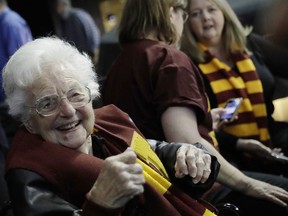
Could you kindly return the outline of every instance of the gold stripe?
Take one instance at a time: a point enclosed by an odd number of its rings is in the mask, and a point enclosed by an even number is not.
[[[270,139],[270,136],[267,128],[262,128],[258,129],[258,127],[256,123],[252,123],[248,124],[243,124],[232,126],[226,127],[224,130],[229,133],[235,136],[246,137],[250,136],[254,136],[259,135],[261,141],[266,141]]]
[[[223,70],[230,71],[231,68],[225,64],[221,62],[216,58],[213,58],[209,63],[203,64],[199,64],[199,68],[201,69],[202,73],[206,74],[217,73],[218,73],[218,70],[225,69]]]
[[[265,104],[256,104],[258,105],[253,105],[253,110],[255,117],[266,117],[267,115],[266,108]]]
[[[166,179],[159,174],[146,164],[141,161],[142,160],[137,159],[137,163],[141,164],[143,168],[143,174],[145,178],[146,182],[147,182],[162,195],[166,193],[168,189],[171,185],[171,183]]]
[[[258,127],[256,123],[250,123],[246,124],[242,124],[230,126],[225,127],[224,130],[229,133],[233,135],[238,136],[244,137],[249,136],[258,135],[259,133]]]
[[[237,67],[241,73],[243,73],[251,71],[255,71],[256,69],[251,59],[243,59],[245,60],[239,61],[236,63]]]
[[[242,101],[242,103],[239,108],[239,112],[238,110],[239,113],[249,112],[253,110],[253,107],[252,107],[250,99],[246,98]]]
[[[211,210],[206,209],[203,215],[204,216],[217,216],[217,215],[210,211]]]
[[[233,89],[241,89],[245,88],[245,85],[241,77],[236,78],[232,77],[228,79],[230,80],[222,79],[221,79],[213,81],[210,82],[211,87],[213,90],[213,91],[215,94],[226,91]]]
[[[215,94],[225,91],[233,89],[232,88],[231,84],[228,80],[224,79],[220,79],[222,80],[218,80],[210,82],[210,84]]]
[[[260,93],[264,92],[263,91],[262,85],[260,80],[256,80],[254,81],[250,81],[246,82],[246,86],[247,88],[248,94]]]
[[[211,138],[213,142],[213,146],[216,147],[218,147],[218,142],[216,138],[216,135],[214,131],[210,131],[209,134],[209,135]]]
[[[270,140],[270,136],[267,128],[260,128],[259,131],[260,135],[260,139],[261,141],[265,141]]]

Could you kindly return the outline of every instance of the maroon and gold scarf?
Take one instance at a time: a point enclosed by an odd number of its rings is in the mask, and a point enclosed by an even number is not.
[[[212,55],[204,45],[200,44],[201,49],[204,50],[206,57],[206,61],[198,65],[202,73],[208,80],[217,101],[218,107],[224,107],[225,103],[231,98],[238,97],[242,97],[243,101],[238,111],[238,120],[226,125],[223,129],[228,133],[243,138],[249,138],[258,140],[267,146],[271,146],[270,136],[268,131],[267,122],[267,113],[263,93],[263,88],[255,67],[252,61],[246,53],[236,50],[232,54],[232,58],[239,72],[235,72],[232,68]]]

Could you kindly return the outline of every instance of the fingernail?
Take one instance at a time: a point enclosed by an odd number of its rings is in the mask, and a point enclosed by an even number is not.
[[[192,181],[195,185],[196,183],[197,185],[198,181],[197,179],[193,179]]]

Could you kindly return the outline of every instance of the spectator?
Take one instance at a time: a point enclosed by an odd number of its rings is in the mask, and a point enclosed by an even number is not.
[[[159,159],[126,113],[124,113],[114,106],[108,106],[93,111],[92,102],[99,94],[95,71],[91,59],[66,42],[54,37],[46,37],[37,39],[20,48],[9,60],[3,74],[4,85],[11,114],[14,118],[19,118],[25,127],[21,128],[16,135],[10,148],[7,160],[7,171],[6,176],[15,216],[42,215],[106,215],[117,216],[121,215],[130,216],[135,215],[156,216],[161,215],[174,216],[178,215],[213,216],[217,211],[213,208],[207,208],[189,196],[168,180],[176,175],[183,185],[186,181],[192,187],[187,187],[185,191],[191,191],[194,195],[197,188],[213,184],[218,173],[217,168],[217,161],[215,157],[190,144],[171,144],[160,142],[154,143],[153,148],[165,162],[165,156],[170,158],[171,169],[165,168]],[[195,161],[186,156],[187,154],[198,157]],[[189,170],[186,164],[193,166],[193,171]],[[138,160],[135,153],[130,146],[134,148],[138,155]],[[193,180],[198,185],[192,184],[191,175]],[[168,176],[169,170],[174,174]],[[141,150],[145,148],[145,155]]]
[[[222,184],[205,197],[214,203],[226,201],[236,204],[243,215],[270,214],[287,215],[287,200],[288,179],[277,176],[247,173],[247,176],[226,161],[212,145],[212,137],[208,134],[212,129],[211,115],[207,112],[208,103],[204,86],[199,72],[187,55],[177,49],[182,31],[183,24],[188,17],[185,11],[185,1],[177,0],[171,1],[169,7],[161,7],[160,2],[168,2],[164,0],[127,0],[122,16],[119,29],[119,41],[124,49],[114,63],[103,86],[103,104],[114,104],[129,114],[135,123],[144,134],[148,138],[173,142],[202,143],[208,151],[217,157],[221,165],[217,181]],[[263,181],[271,182],[275,185],[269,184]],[[255,180],[258,178],[264,181]],[[273,186],[278,185],[283,188]]]
[[[99,54],[100,36],[101,38],[100,32],[91,15],[82,9],[73,7],[70,0],[55,0],[56,20],[56,24],[58,25],[56,29],[56,33],[60,38],[64,39],[73,44],[82,52],[87,53],[92,59],[94,64],[97,65],[98,61]]]
[[[0,59],[0,155],[1,160],[0,171],[0,189],[1,193],[0,198],[0,202],[9,200],[9,198],[5,183],[3,176],[4,170],[4,163],[1,162],[6,157],[6,153],[9,147],[10,140],[10,136],[13,136],[15,131],[14,131],[17,126],[17,122],[13,121],[8,115],[7,106],[5,102],[5,94],[4,90],[2,86],[2,71],[6,63],[11,55],[20,47],[24,44],[32,39],[32,35],[29,27],[25,20],[16,12],[10,9],[8,5],[6,0],[0,0]],[[5,130],[3,129],[3,125],[5,125]]]
[[[275,75],[288,78],[287,72],[288,68],[286,61],[288,55],[288,51],[275,46],[270,42],[258,35],[251,33],[252,29],[243,27],[230,6],[225,0],[206,0],[202,1],[196,0],[190,0],[189,9],[190,17],[185,29],[185,36],[183,40],[183,49],[192,59],[198,66],[206,84],[206,88],[210,102],[212,108],[224,106],[225,102],[234,97],[242,97],[244,100],[240,107],[237,120],[224,126],[223,129],[216,133],[218,141],[220,145],[220,149],[228,159],[238,165],[241,169],[288,175],[287,170],[287,164],[273,160],[270,154],[273,152],[278,152],[282,149],[285,154],[288,155],[288,124],[275,122],[271,116],[274,110],[272,98],[276,84],[275,79]]]

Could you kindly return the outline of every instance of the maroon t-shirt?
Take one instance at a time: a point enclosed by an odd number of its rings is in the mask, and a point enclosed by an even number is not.
[[[142,39],[128,44],[123,47],[123,50],[114,63],[108,75],[103,88],[103,101],[105,105],[110,104],[114,104],[121,109],[129,114],[137,126],[147,139],[166,140],[161,125],[161,115],[168,107],[175,106],[182,106],[189,107],[194,110],[197,116],[199,131],[202,136],[212,143],[209,133],[212,127],[210,114],[207,114],[207,98],[201,76],[196,68],[188,57],[182,52],[170,46],[152,40]]]

